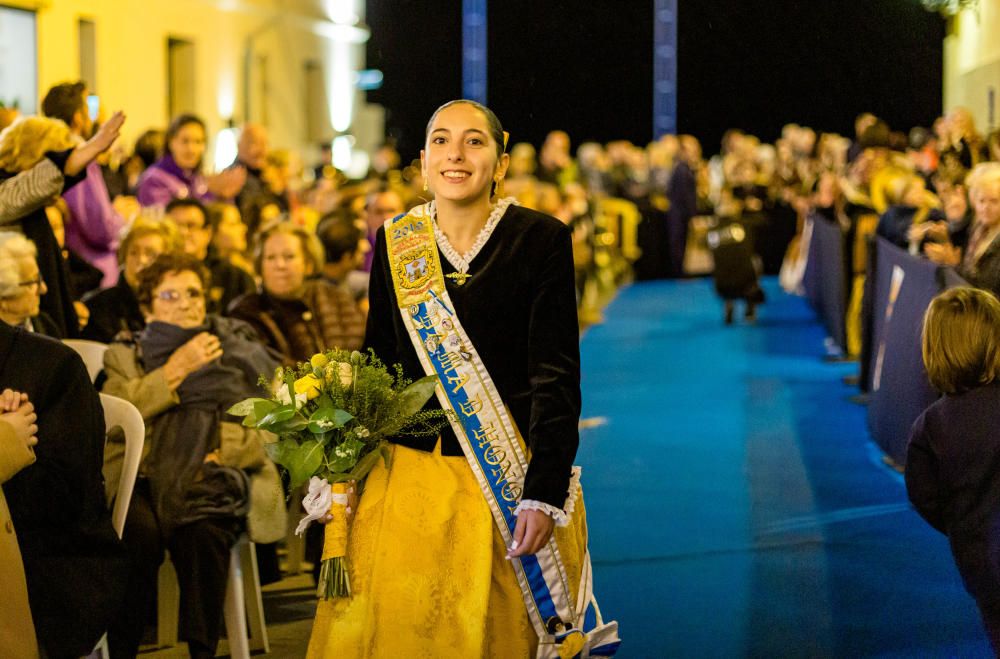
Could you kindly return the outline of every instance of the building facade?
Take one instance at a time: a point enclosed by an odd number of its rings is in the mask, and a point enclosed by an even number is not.
[[[310,158],[320,143],[338,139],[340,148],[350,144],[356,152],[370,151],[382,140],[381,108],[366,105],[358,85],[359,73],[364,69],[365,45],[370,33],[365,23],[365,0],[0,0],[0,102],[19,105],[22,113],[36,113],[40,98],[53,83],[85,79],[103,115],[122,108],[129,115],[123,136],[129,144],[147,128],[166,126],[171,116],[190,111],[205,119],[213,144],[227,141],[221,131],[249,120],[267,126],[273,146],[293,149]],[[334,149],[343,159],[345,149]]]

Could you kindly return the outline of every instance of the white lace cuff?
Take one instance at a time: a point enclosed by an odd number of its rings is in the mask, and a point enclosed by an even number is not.
[[[514,510],[514,514],[517,515],[522,511],[527,510],[535,510],[543,512],[551,517],[555,522],[556,526],[563,527],[569,525],[569,515],[564,511],[549,504],[540,501],[528,499],[523,499]]]
[[[567,527],[575,510],[575,502],[579,495],[581,486],[580,481],[582,468],[574,465],[571,472],[571,477],[568,490],[568,496],[562,509],[540,501],[529,499],[522,500],[514,510],[515,517],[521,510],[539,510],[549,515],[559,527]]]

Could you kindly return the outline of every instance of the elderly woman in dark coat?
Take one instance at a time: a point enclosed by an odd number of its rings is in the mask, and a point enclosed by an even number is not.
[[[324,251],[318,237],[295,225],[286,222],[275,225],[261,233],[255,256],[257,271],[262,275],[262,291],[235,299],[229,309],[229,316],[244,320],[253,326],[270,347],[281,353],[288,364],[306,360],[318,352],[335,348],[351,350],[360,348],[364,337],[365,317],[351,295],[339,287],[316,277],[323,271]]]
[[[165,253],[140,272],[137,298],[149,321],[132,343],[112,343],[105,357],[106,392],[129,400],[139,408],[148,427],[139,479],[130,505],[123,538],[130,554],[131,572],[124,609],[109,633],[109,645],[114,655],[134,657],[166,548],[177,570],[181,594],[181,638],[187,641],[192,658],[215,656],[227,579],[229,550],[246,528],[251,491],[248,475],[271,468],[263,451],[264,434],[230,421],[225,410],[244,398],[261,394],[257,381],[260,374],[273,373],[277,363],[244,322],[205,315],[206,268],[195,257]],[[110,444],[105,470],[111,484],[122,447]]]
[[[961,249],[956,245],[950,243],[925,245],[924,249],[929,259],[944,265],[956,266],[960,274],[973,285],[1000,295],[1000,163],[989,162],[977,165],[967,177],[966,182],[974,215],[965,247]]]

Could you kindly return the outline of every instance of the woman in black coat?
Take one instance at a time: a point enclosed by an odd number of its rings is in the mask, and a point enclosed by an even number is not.
[[[121,543],[112,526],[110,510],[106,506],[102,470],[106,426],[100,401],[80,356],[60,342],[0,322],[0,380],[4,387],[27,393],[38,415],[36,462],[2,485],[22,551],[32,613],[41,649],[51,659],[73,658],[89,654],[117,611],[124,587],[125,559]]]

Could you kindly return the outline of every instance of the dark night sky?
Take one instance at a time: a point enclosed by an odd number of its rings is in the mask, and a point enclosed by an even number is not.
[[[941,110],[943,21],[913,0],[767,0],[680,0],[678,116],[680,131],[696,134],[713,152],[724,129],[737,126],[772,141],[783,124],[791,121],[848,134],[856,113],[871,109],[899,129],[928,124]],[[652,137],[652,0],[492,0],[489,4],[489,102],[515,140],[539,144],[547,131],[557,128],[567,129],[574,141],[628,139],[643,145]],[[423,141],[423,126],[435,107],[461,95],[461,0],[367,0],[367,19],[372,31],[366,63],[385,72],[384,88],[368,93],[369,100],[387,107],[387,130],[399,140],[403,158],[415,156]]]

